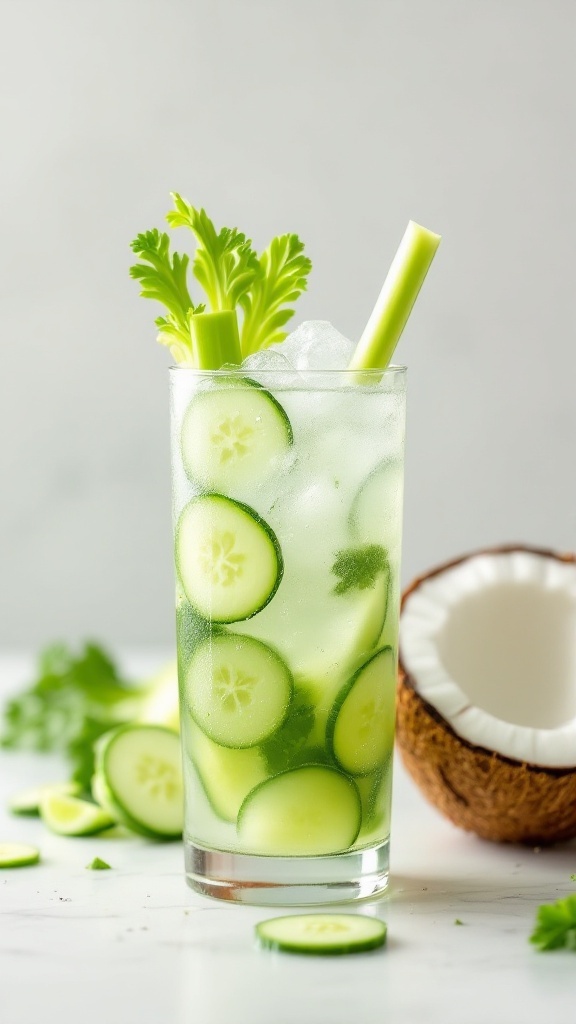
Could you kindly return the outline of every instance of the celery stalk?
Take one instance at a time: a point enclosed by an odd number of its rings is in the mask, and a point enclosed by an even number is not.
[[[353,370],[384,368],[388,365],[405,326],[442,237],[411,221],[410,221],[391,266],[377,301],[352,358],[349,368]]]
[[[198,369],[207,370],[218,370],[225,364],[239,365],[242,360],[240,346],[237,316],[235,310],[226,310],[221,312],[193,314],[190,318],[190,323],[194,360],[194,364]]]

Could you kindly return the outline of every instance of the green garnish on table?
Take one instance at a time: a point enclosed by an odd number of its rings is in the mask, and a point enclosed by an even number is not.
[[[537,911],[536,925],[529,940],[541,951],[548,951],[562,948],[576,952],[576,894],[572,894],[553,903],[541,905]]]

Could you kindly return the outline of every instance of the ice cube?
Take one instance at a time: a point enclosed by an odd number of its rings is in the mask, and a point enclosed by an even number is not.
[[[269,351],[284,355],[297,371],[337,371],[347,369],[355,347],[353,343],[334,328],[330,321],[305,321],[281,343],[272,347]]]
[[[298,375],[290,362],[283,353],[276,351],[272,348],[260,350],[247,356],[242,363],[242,370],[246,371],[249,376],[267,388],[274,389],[294,386],[298,379]]]

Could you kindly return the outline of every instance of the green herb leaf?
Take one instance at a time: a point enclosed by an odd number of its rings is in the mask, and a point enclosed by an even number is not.
[[[311,261],[303,254],[304,246],[296,234],[285,234],[274,238],[259,260],[259,270],[250,289],[240,300],[244,313],[241,341],[242,352],[244,356],[283,340],[287,333],[281,329],[295,313],[288,304],[295,302],[307,286],[306,279],[312,267]]]
[[[168,224],[172,227],[187,227],[195,234],[198,244],[193,265],[193,273],[205,291],[213,312],[235,309],[251,286],[259,270],[259,262],[249,239],[235,228],[223,228],[218,232],[204,209],[197,210],[177,193],[172,193],[175,209],[167,214]]]
[[[92,870],[104,870],[111,869],[110,865],[99,857],[95,857],[86,867],[87,869]]]
[[[572,881],[576,881],[576,874],[571,874],[570,876],[570,880]]]
[[[261,748],[267,762],[268,770],[272,773],[276,773],[288,767],[292,768],[305,763],[310,763],[315,760],[315,755],[310,753],[307,742],[314,724],[314,706],[304,689],[296,689],[290,710],[284,723],[268,740],[264,741]]]
[[[51,646],[40,655],[36,680],[18,696],[8,702],[4,712],[5,729],[0,745],[10,749],[24,749],[42,752],[59,751],[66,755],[71,765],[74,777],[88,792],[94,768],[93,743],[102,734],[121,721],[128,721],[136,716],[149,692],[147,687],[138,688],[129,686],[121,679],[113,662],[101,647],[88,643],[78,656],[61,644]]]
[[[343,594],[355,589],[362,590],[374,587],[377,579],[381,574],[389,575],[389,568],[387,556],[385,549],[379,545],[370,544],[358,547],[345,549],[338,552],[331,571],[338,577],[339,581],[334,588],[334,593]]]
[[[529,941],[543,951],[565,948],[576,951],[576,893],[550,904],[541,905],[538,909],[535,927]]]
[[[457,918],[454,921],[454,925],[458,926],[462,926],[463,925],[463,921]]]
[[[130,268],[130,276],[141,283],[141,296],[161,302],[166,308],[169,315],[156,318],[156,325],[160,328],[157,341],[169,347],[175,360],[184,363],[193,363],[189,319],[190,315],[202,311],[204,307],[194,307],[187,285],[189,259],[188,255],[170,254],[170,240],[168,235],[154,229],[138,235],[131,245],[132,250],[139,256],[141,261]]]

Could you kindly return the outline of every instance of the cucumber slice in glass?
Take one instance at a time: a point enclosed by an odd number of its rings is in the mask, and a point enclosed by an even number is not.
[[[119,726],[101,738],[96,745],[96,776],[92,786],[94,794],[117,820],[131,830],[151,838],[168,839],[180,837],[183,826],[183,793],[180,738],[177,733],[165,727],[150,725]]]
[[[220,819],[230,822],[236,822],[239,811],[248,793],[266,778],[268,774],[265,759],[259,748],[232,749],[218,745],[210,739],[190,720],[186,725],[186,748],[211,806]]]
[[[190,660],[184,680],[185,699],[195,721],[207,736],[222,746],[234,748],[253,747],[269,737],[280,727],[286,716],[292,696],[293,686],[291,673],[283,661],[270,647],[253,638],[228,633],[214,636],[197,647]]]
[[[265,607],[274,595],[281,581],[283,570],[282,554],[277,538],[268,525],[248,506],[217,493],[212,493],[193,498],[183,510],[176,528],[175,557],[178,574],[188,600],[193,608],[205,619],[212,622],[229,623],[249,618]]]
[[[7,842],[0,842],[0,869],[20,867],[33,865],[38,863],[40,859],[40,851],[35,847],[27,844]]]
[[[281,773],[257,786],[248,796],[240,809],[237,828],[244,850],[251,850],[258,855],[301,856],[329,855],[347,850],[356,840],[361,825],[361,806],[358,790],[354,782],[337,770],[326,766],[308,765]]]
[[[364,952],[383,946],[386,942],[387,930],[386,924],[378,918],[349,914],[306,914],[279,917],[263,921],[256,925],[256,934],[260,944],[267,948],[286,952],[319,955],[333,955]]]
[[[342,688],[337,696],[328,719],[327,732],[327,743],[335,759],[343,770],[353,775],[366,775],[374,771],[385,762],[392,749],[394,737],[396,677],[396,659],[394,650],[387,645],[372,655]]]
[[[349,525],[352,536],[361,543],[379,544],[393,552],[400,544],[402,525],[403,483],[403,467],[401,462],[386,460],[378,465],[361,485],[352,504],[349,516]]]
[[[40,806],[40,815],[45,825],[54,833],[65,836],[83,836],[92,835],[111,827],[115,822],[114,818],[103,808],[92,802],[63,794],[57,793],[48,793],[43,796]]]
[[[201,488],[230,495],[240,490],[244,493],[254,484],[264,479],[280,466],[282,457],[291,446],[293,439],[291,425],[283,408],[269,392],[250,379],[226,377],[217,380],[211,388],[198,392],[189,405],[182,424],[181,445],[182,460],[187,476]]]
[[[81,786],[77,783],[69,782],[45,784],[18,792],[9,798],[7,807],[12,814],[22,816],[38,816],[40,812],[40,805],[44,796],[53,793],[58,793],[71,796],[78,795],[81,791]]]

